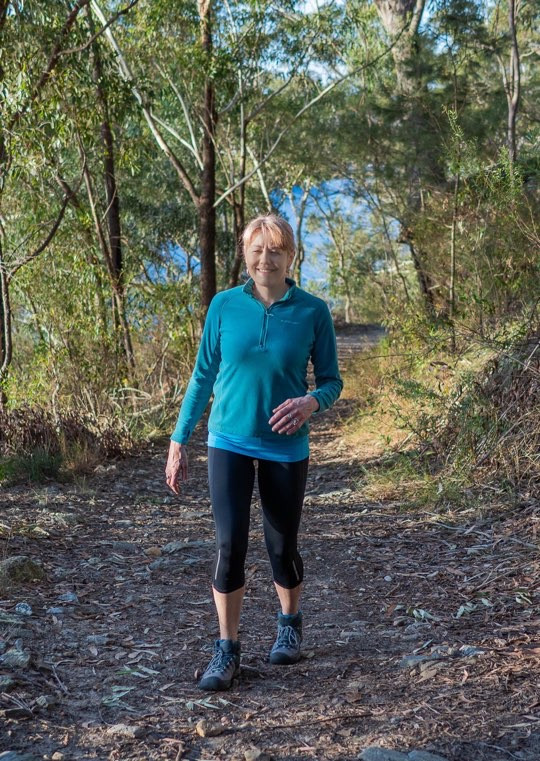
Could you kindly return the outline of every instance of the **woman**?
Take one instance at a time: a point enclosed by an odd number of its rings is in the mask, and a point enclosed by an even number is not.
[[[179,481],[188,478],[187,443],[213,392],[214,399],[208,425],[208,466],[210,493],[216,529],[216,553],[213,568],[213,594],[219,622],[220,639],[215,641],[214,654],[198,685],[205,690],[229,689],[240,665],[239,621],[245,586],[244,565],[247,550],[250,510],[255,471],[254,460],[258,461],[258,482],[263,512],[264,534],[282,612],[278,613],[278,634],[270,654],[270,663],[285,665],[299,661],[303,619],[299,606],[304,567],[296,545],[305,487],[309,455],[307,422],[313,413],[327,409],[337,400],[343,386],[338,370],[335,336],[330,313],[324,301],[298,288],[287,275],[295,254],[294,234],[288,222],[271,213],[252,220],[243,233],[243,251],[249,278],[247,284],[218,293],[210,304],[195,365],[171,440],[166,470],[167,485],[178,495]],[[314,366],[316,390],[307,393],[307,367],[310,357]]]

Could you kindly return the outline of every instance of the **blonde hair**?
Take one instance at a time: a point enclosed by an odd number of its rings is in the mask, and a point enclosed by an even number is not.
[[[265,238],[268,237],[271,244],[284,251],[290,255],[294,255],[296,249],[293,230],[288,222],[284,219],[275,214],[271,213],[258,216],[247,225],[243,233],[242,238],[243,251],[245,251],[257,233],[261,233]]]

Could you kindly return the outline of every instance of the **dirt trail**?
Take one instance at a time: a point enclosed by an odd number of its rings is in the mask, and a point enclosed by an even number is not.
[[[141,455],[113,464],[82,485],[57,485],[2,490],[0,556],[23,554],[42,560],[47,578],[1,600],[0,650],[28,650],[31,662],[18,668],[0,664],[0,675],[15,682],[0,681],[0,751],[27,751],[36,759],[148,760],[245,759],[245,752],[256,748],[275,759],[356,759],[366,747],[379,746],[404,753],[421,748],[450,761],[539,760],[540,754],[539,648],[533,642],[538,626],[533,598],[538,584],[536,538],[538,504],[532,501],[515,513],[479,519],[467,514],[458,521],[426,509],[417,513],[396,503],[367,503],[356,486],[360,464],[343,437],[343,416],[348,414],[349,402],[340,402],[313,425],[311,462],[300,545],[306,569],[304,658],[296,667],[272,667],[265,661],[275,635],[276,606],[258,506],[254,503],[247,568],[248,587],[242,621],[243,672],[233,690],[219,695],[198,692],[193,672],[207,662],[216,630],[209,585],[213,545],[212,521],[206,485],[203,425],[190,446],[191,477],[179,499],[166,492],[163,473],[167,440],[149,445]],[[202,738],[195,730],[201,718],[221,734]],[[16,615],[14,606],[24,601],[32,606],[31,616]],[[364,330],[341,345],[367,336]],[[429,658],[403,662],[413,655]]]

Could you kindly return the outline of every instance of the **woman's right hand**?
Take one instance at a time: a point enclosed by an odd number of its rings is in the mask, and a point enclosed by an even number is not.
[[[188,473],[188,461],[186,445],[171,441],[169,449],[168,458],[165,470],[166,478],[166,482],[170,489],[176,494],[180,494],[179,481],[187,481]]]

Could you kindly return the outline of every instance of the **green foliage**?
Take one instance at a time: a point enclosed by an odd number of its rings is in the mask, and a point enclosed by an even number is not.
[[[54,480],[58,478],[62,459],[59,454],[52,454],[44,449],[38,448],[25,456],[15,456],[4,459],[0,459],[0,484],[7,486],[19,483],[40,483],[49,480]]]

